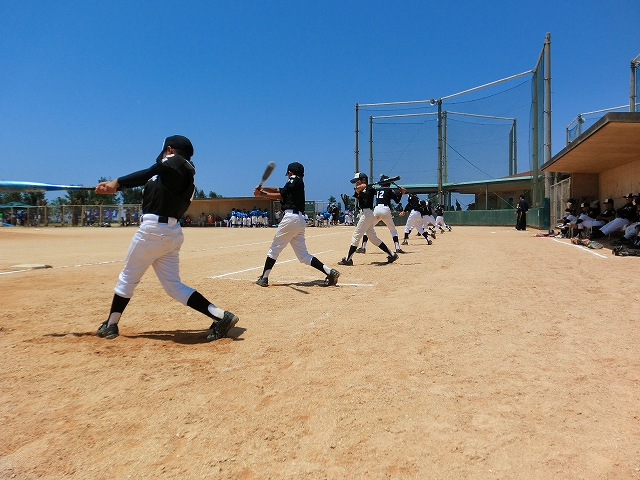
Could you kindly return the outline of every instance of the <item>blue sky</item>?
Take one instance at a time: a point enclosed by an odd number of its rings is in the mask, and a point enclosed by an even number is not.
[[[4,26],[0,31],[0,57],[3,61],[2,102],[0,109],[0,129],[5,145],[0,179],[95,185],[99,177],[114,178],[151,165],[166,135],[183,134],[194,142],[198,188],[228,196],[250,196],[268,160],[278,164],[268,184],[282,187],[287,163],[300,160],[306,167],[307,200],[322,200],[350,192],[354,166],[354,104],[439,98],[534,68],[547,32],[551,33],[552,83],[552,153],[556,153],[565,146],[565,126],[579,113],[629,104],[629,62],[640,53],[640,2],[635,0],[564,2],[460,1],[450,2],[414,1],[325,2],[247,1],[140,1],[4,1],[0,6]],[[361,162],[368,156],[367,147],[360,144]]]

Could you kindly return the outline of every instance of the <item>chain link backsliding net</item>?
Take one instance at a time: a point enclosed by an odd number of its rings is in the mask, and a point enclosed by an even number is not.
[[[531,130],[532,76],[524,76],[470,93],[442,101],[443,183],[457,183],[502,178],[510,175],[510,156],[516,153],[518,161],[516,173],[531,170],[530,156],[528,152],[529,134]],[[380,173],[392,176],[401,175],[403,184],[438,184],[438,104],[422,103],[406,105],[380,106],[361,108],[358,116],[359,146],[359,170],[369,173],[370,146],[372,146],[374,180],[378,180]],[[516,126],[516,152],[512,149],[514,118]],[[370,116],[371,120],[371,145],[370,140]]]

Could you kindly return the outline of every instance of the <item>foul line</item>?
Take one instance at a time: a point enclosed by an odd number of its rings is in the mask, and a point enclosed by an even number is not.
[[[609,257],[605,255],[603,255],[592,250],[582,246],[564,242],[555,238],[551,239],[555,242],[572,247],[574,247],[578,248],[582,251],[586,251],[586,252],[597,256],[605,259]]]
[[[226,277],[227,276],[243,273],[256,270],[263,268],[263,266],[258,266],[256,267],[252,267],[238,271],[230,272],[219,275],[208,277],[207,278],[213,279]],[[281,264],[291,262],[299,260],[296,258],[291,259],[280,262],[277,262]],[[314,255],[326,253],[333,251],[329,250],[330,251],[317,252],[317,254],[312,254]]]

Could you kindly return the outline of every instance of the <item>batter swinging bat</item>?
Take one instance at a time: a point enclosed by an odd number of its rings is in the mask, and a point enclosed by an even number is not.
[[[262,179],[260,183],[257,188],[261,189],[265,181],[268,179],[275,167],[275,162],[269,162],[263,174]]]

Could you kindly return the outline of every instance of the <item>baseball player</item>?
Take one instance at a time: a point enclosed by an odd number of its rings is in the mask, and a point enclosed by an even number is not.
[[[443,227],[449,229],[447,230],[451,231],[451,227],[444,221],[443,213],[444,211],[444,207],[442,204],[438,203],[435,207],[436,221],[436,226],[440,229],[440,233],[444,233],[444,231]]]
[[[327,266],[308,252],[305,241],[305,233],[306,221],[304,217],[305,200],[304,177],[304,166],[296,161],[288,165],[287,172],[288,181],[283,188],[270,187],[254,188],[254,196],[268,198],[272,200],[281,200],[281,206],[285,213],[279,224],[267,256],[262,274],[255,283],[267,288],[269,275],[281,251],[290,243],[299,261],[315,268],[326,274],[325,282],[327,286],[336,285],[340,275],[338,271]]]
[[[427,240],[428,245],[432,245],[432,242],[428,235],[425,231],[422,224],[422,208],[420,204],[420,200],[418,196],[414,194],[410,194],[407,203],[404,209],[400,214],[402,216],[409,214],[404,231],[404,237],[402,245],[408,245],[408,240],[411,229],[416,228],[420,234]]]
[[[398,254],[392,251],[378,238],[374,229],[374,225],[378,221],[373,212],[373,204],[376,193],[376,188],[368,184],[368,176],[364,173],[356,173],[351,182],[355,184],[355,191],[354,195],[360,208],[360,213],[357,225],[352,236],[352,242],[347,256],[337,263],[340,265],[353,266],[353,261],[352,257],[356,250],[359,243],[365,232],[371,241],[387,254],[387,263],[391,263],[398,259]]]
[[[119,335],[118,324],[122,314],[146,270],[152,266],[162,286],[171,297],[213,319],[207,339],[214,340],[224,337],[238,321],[238,317],[232,313],[218,308],[194,289],[182,283],[179,274],[179,253],[184,238],[178,219],[182,217],[191,203],[195,189],[194,176],[196,171],[192,161],[193,147],[189,139],[183,136],[175,135],[165,139],[162,151],[152,166],[111,181],[101,182],[95,188],[95,194],[112,194],[125,188],[144,186],[142,204],[142,221],[130,244],[116,287],[109,316],[98,328],[96,336],[112,339]]]
[[[404,253],[400,247],[397,230],[392,218],[391,207],[391,200],[399,204],[402,196],[407,190],[400,186],[399,189],[393,189],[390,182],[383,182],[390,177],[383,174],[379,183],[381,188],[378,189],[376,195],[376,206],[374,210],[374,215],[377,221],[376,222],[381,220],[386,224],[391,234],[395,247],[396,253]],[[366,249],[366,245],[360,248]]]
[[[436,220],[433,216],[433,212],[430,200],[428,198],[425,200],[420,200],[420,204],[422,212],[422,217],[423,227],[425,230],[429,229],[431,237],[434,239],[436,238],[435,229],[436,224]]]
[[[633,205],[633,193],[623,196],[626,202],[623,206],[617,209],[615,218],[599,229],[599,231],[593,232],[591,238],[593,239],[608,235],[612,232],[619,230],[624,229],[635,219],[636,211],[635,205]]]

